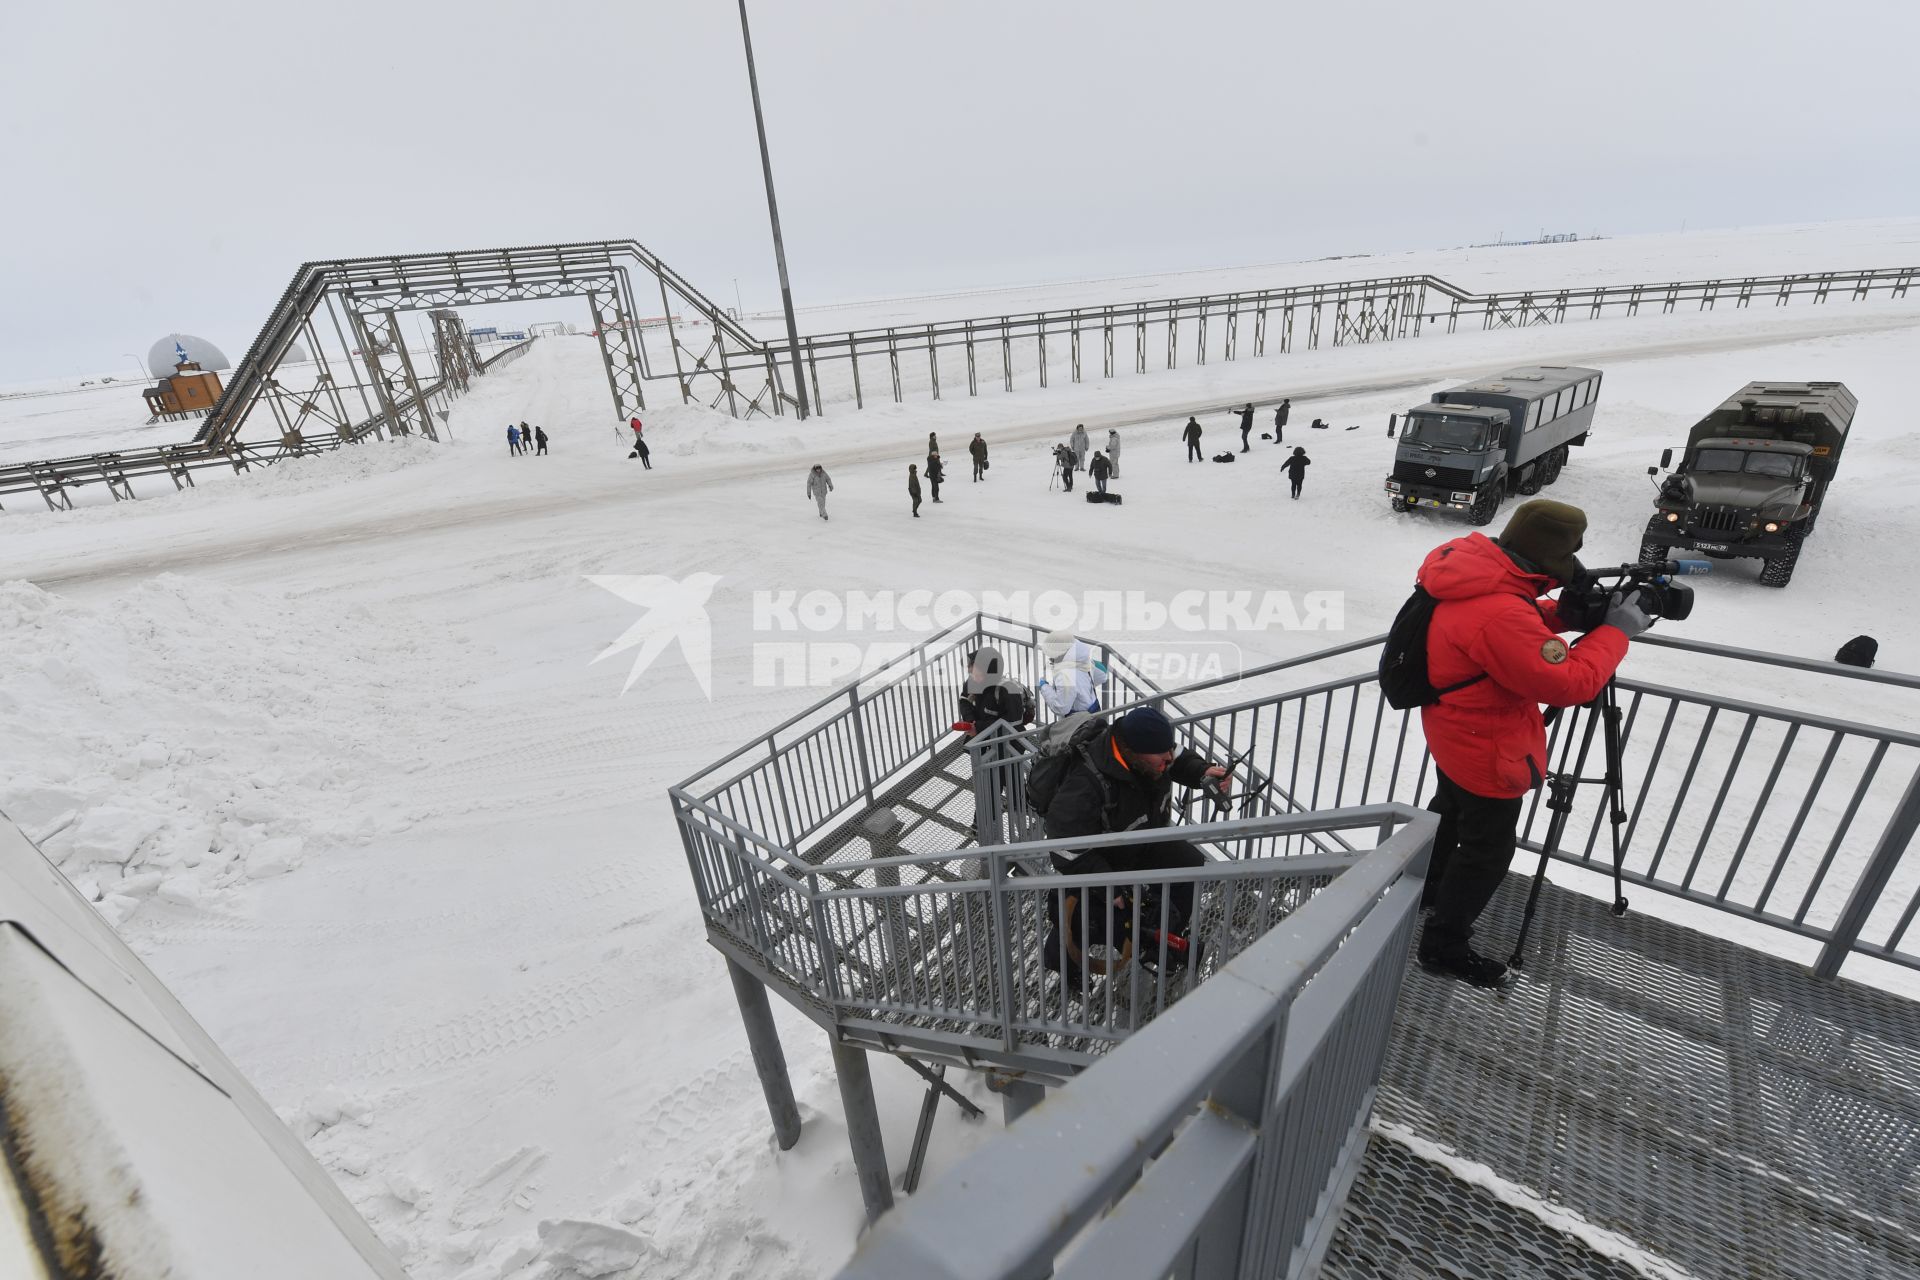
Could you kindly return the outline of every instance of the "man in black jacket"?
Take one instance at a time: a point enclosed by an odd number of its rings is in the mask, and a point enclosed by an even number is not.
[[[1130,711],[1085,745],[1062,779],[1042,819],[1046,837],[1060,839],[1171,826],[1171,788],[1176,782],[1187,788],[1206,788],[1225,793],[1228,771],[1190,749],[1176,753],[1173,726],[1157,707],[1140,707]],[[1187,841],[1170,840],[1050,855],[1057,871],[1067,876],[1206,866],[1209,859]],[[1168,899],[1167,922],[1171,933],[1184,936],[1191,918],[1195,890],[1190,883],[1172,886]],[[1064,924],[1069,961],[1075,969],[1081,957],[1073,921],[1080,894],[1066,894]],[[1046,957],[1049,967],[1060,968],[1057,944],[1051,938]],[[1158,928],[1157,917],[1148,926]]]
[[[1202,428],[1195,417],[1190,416],[1182,432],[1182,437],[1187,445],[1189,462],[1204,460],[1199,443],[1202,435]]]
[[[1250,451],[1249,441],[1254,419],[1254,405],[1249,401],[1238,412],[1240,416],[1240,431],[1242,438],[1242,454]]]
[[[1275,411],[1274,426],[1274,440],[1276,444],[1283,443],[1284,428],[1287,424],[1290,413],[1290,397],[1282,401]]]

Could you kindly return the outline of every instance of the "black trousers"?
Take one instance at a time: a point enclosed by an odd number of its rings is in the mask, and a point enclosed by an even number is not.
[[[1200,460],[1204,460],[1199,443],[1196,441],[1188,441],[1188,461]]]
[[[1303,480],[1299,479],[1290,481],[1291,493],[1292,498],[1296,499],[1300,496],[1302,488]]]
[[[1439,817],[1422,904],[1433,907],[1421,943],[1421,954],[1456,955],[1467,952],[1476,921],[1503,882],[1516,849],[1518,825],[1525,797],[1507,799],[1483,797],[1466,791],[1436,768],[1437,787],[1427,807]]]
[[[1242,448],[1241,452],[1246,452],[1250,451],[1249,439],[1251,426],[1244,426],[1241,428],[1242,442]]]
[[[1197,847],[1187,841],[1165,841],[1150,844],[1092,850],[1071,859],[1053,856],[1054,867],[1063,875],[1096,875],[1137,871],[1204,867],[1210,861]],[[1171,885],[1168,900],[1168,924],[1174,932],[1184,933],[1191,920],[1194,901],[1194,884],[1190,883]],[[1158,917],[1142,922],[1157,929]]]

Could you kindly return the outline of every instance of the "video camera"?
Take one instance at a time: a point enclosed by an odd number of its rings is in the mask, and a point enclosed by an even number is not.
[[[1673,577],[1702,575],[1712,571],[1711,561],[1687,559],[1586,570],[1563,590],[1558,601],[1561,620],[1571,629],[1586,631],[1601,624],[1615,594],[1637,595],[1639,606],[1653,618],[1683,621],[1691,614],[1695,594],[1690,586],[1672,581]]]

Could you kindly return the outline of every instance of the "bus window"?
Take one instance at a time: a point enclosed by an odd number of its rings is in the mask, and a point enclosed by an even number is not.
[[[1551,421],[1561,416],[1561,403],[1566,393],[1562,392],[1555,395],[1543,411],[1543,421]]]
[[[1542,405],[1540,401],[1535,401],[1530,407],[1525,430],[1532,431],[1540,425]]]
[[[1587,402],[1587,394],[1589,390],[1589,384],[1583,381],[1574,388],[1576,398],[1574,408],[1584,407]]]

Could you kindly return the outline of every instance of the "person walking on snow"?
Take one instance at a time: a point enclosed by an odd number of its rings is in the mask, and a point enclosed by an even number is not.
[[[1196,417],[1190,416],[1181,436],[1186,441],[1189,462],[1204,460],[1201,450],[1200,441],[1202,434],[1202,429]]]
[[[941,502],[940,493],[940,485],[945,478],[943,464],[937,451],[929,454],[926,472],[926,478],[931,487],[931,501],[937,504]]]
[[[1116,429],[1110,429],[1107,443],[1106,452],[1109,464],[1109,474],[1111,478],[1116,480],[1120,478],[1120,438]]]
[[[1287,423],[1290,412],[1290,399],[1284,398],[1275,411],[1274,428],[1274,439],[1276,444],[1280,444],[1283,438],[1284,428]]]
[[[988,448],[981,434],[977,432],[968,446],[973,465],[972,478],[975,483],[982,480],[988,464]]]
[[[819,516],[823,521],[829,519],[826,508],[827,495],[833,490],[833,485],[828,475],[820,464],[814,464],[808,474],[805,493],[816,501]]]
[[[524,420],[519,423],[520,436],[523,455],[532,455],[534,443],[533,431]]]
[[[521,452],[521,439],[519,429],[511,423],[507,430],[507,437],[510,449],[510,456],[518,456]]]
[[[1297,500],[1300,496],[1306,468],[1311,465],[1311,460],[1307,457],[1304,448],[1296,446],[1291,454],[1283,464],[1283,468],[1288,474],[1291,490],[1291,497]]]
[[[919,518],[922,495],[917,464],[909,464],[909,471],[907,481],[907,490],[910,496],[912,505],[912,514],[914,518]]]
[[[1076,426],[1070,437],[1069,444],[1074,456],[1074,468],[1077,472],[1086,470],[1090,441],[1083,423]]]
[[[1254,407],[1250,401],[1239,411],[1240,417],[1240,431],[1242,438],[1242,453],[1250,451],[1249,439],[1253,423]]]
[[[1111,474],[1111,467],[1104,454],[1096,451],[1090,464],[1090,473],[1099,494],[1105,495],[1107,491],[1107,482]]]
[[[548,438],[543,428],[535,426],[534,431],[534,437],[537,447],[536,452],[540,455],[546,455],[548,451]]]

